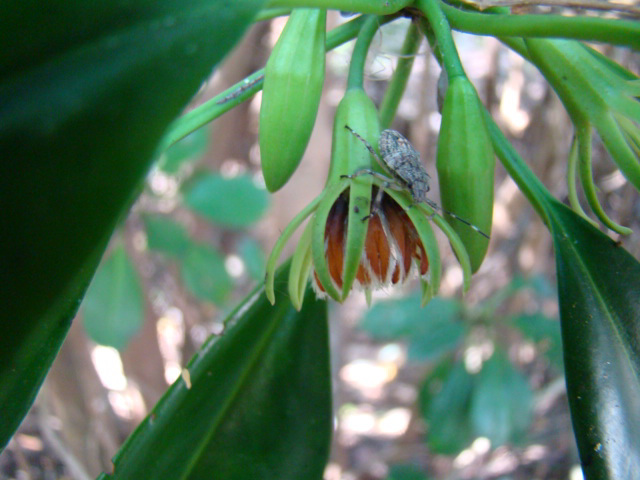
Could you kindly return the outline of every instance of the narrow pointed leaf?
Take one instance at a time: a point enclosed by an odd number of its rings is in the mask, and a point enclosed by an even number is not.
[[[330,369],[329,365],[326,302],[315,300],[315,295],[308,289],[301,311],[297,313],[284,294],[277,294],[275,306],[270,305],[262,287],[243,303],[227,321],[227,328],[222,336],[209,339],[188,365],[192,388],[181,379],[175,382],[114,458],[114,473],[101,475],[100,480],[153,478],[159,480],[214,478],[220,480],[321,479],[328,453],[332,426]],[[286,282],[287,269],[281,269],[276,282]]]
[[[4,213],[0,227],[0,282],[3,286],[3,317],[0,327],[0,446],[4,446],[28,409],[58,349],[116,223],[131,202],[152,161],[159,138],[209,74],[212,68],[239,38],[263,2],[259,0],[141,0],[133,2],[59,2],[54,13],[37,0],[11,0],[0,2],[0,99],[0,154],[4,160],[0,178],[0,207]]]
[[[626,250],[590,225],[567,207],[556,202],[549,209],[552,232],[555,246],[564,353],[568,394],[574,428],[586,480],[635,478],[640,470],[640,264]]]

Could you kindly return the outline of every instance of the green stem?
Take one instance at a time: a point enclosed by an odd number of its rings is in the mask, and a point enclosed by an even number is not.
[[[514,180],[520,189],[546,224],[550,225],[549,218],[547,210],[555,199],[553,197],[543,184],[529,168],[510,142],[504,135],[491,116],[485,108],[485,120],[495,153],[509,174]]]
[[[308,8],[319,8],[339,10],[369,14],[384,15],[395,13],[411,4],[413,0],[271,0],[267,2],[266,7],[270,8],[277,7],[282,7],[295,8],[299,7]]]
[[[366,17],[365,22],[360,31],[357,38],[352,55],[347,81],[347,89],[363,88],[364,71],[367,55],[371,42],[381,23],[378,16],[371,15]]]
[[[449,80],[457,76],[466,76],[451,34],[451,29],[445,16],[440,8],[441,4],[438,0],[417,0],[416,5],[424,14],[427,18],[435,36],[436,42],[442,57],[443,65],[447,72]]]
[[[407,83],[414,61],[416,53],[421,43],[422,38],[418,26],[412,22],[407,32],[401,52],[401,56],[398,60],[396,68],[389,83],[387,90],[379,108],[381,125],[383,129],[389,128],[397,110],[398,106],[406,87]]]
[[[559,15],[537,15],[529,14],[523,15],[491,14],[475,12],[464,10],[442,3],[441,7],[453,28],[470,33],[485,35],[498,36],[570,38],[583,40],[604,42],[617,45],[629,46],[635,49],[640,48],[640,22],[634,21],[581,16],[568,17]]]
[[[166,149],[199,128],[207,124],[248,99],[262,89],[263,83],[264,69],[260,69],[213,98],[175,120],[163,138],[158,149],[158,153],[162,153]],[[367,17],[360,16],[334,29],[328,33],[326,43],[326,51],[331,50],[355,37],[361,29]],[[388,16],[380,19],[380,24],[384,24],[394,20],[398,16]]]
[[[291,12],[291,8],[268,8],[260,11],[256,16],[253,21],[258,22],[272,19],[281,16],[289,15]]]

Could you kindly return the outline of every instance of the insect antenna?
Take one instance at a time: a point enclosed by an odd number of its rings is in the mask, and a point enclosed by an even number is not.
[[[460,222],[466,225],[479,234],[488,239],[491,237],[479,229],[479,228],[468,221],[449,211],[443,208],[428,198],[425,202],[432,208],[442,213],[450,216],[454,218]]]

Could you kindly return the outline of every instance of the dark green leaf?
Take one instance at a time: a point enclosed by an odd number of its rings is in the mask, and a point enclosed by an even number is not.
[[[423,308],[420,307],[420,297],[415,295],[398,299],[378,302],[369,310],[365,314],[360,324],[361,328],[369,333],[373,338],[381,340],[395,339],[414,335],[417,331],[420,335],[428,322],[434,319],[450,322],[456,321],[460,311],[460,304],[455,300],[436,297]]]
[[[250,277],[257,281],[263,281],[265,276],[266,268],[266,255],[260,244],[255,240],[250,237],[245,237],[240,242],[238,248],[238,252],[244,262]]]
[[[543,351],[552,363],[557,367],[563,369],[563,358],[561,332],[559,320],[549,318],[540,313],[528,315],[524,314],[519,316],[513,320],[513,325],[523,333],[524,337],[538,344],[539,348]]]
[[[246,227],[260,219],[268,207],[268,195],[265,189],[257,186],[250,176],[244,175],[231,178],[226,178],[218,174],[206,173],[198,176],[185,186],[185,202],[192,209],[217,224],[228,227]]]
[[[209,145],[209,129],[205,126],[195,131],[173,145],[164,152],[159,162],[159,168],[165,172],[171,174],[176,174],[184,163],[197,160],[204,155]]]
[[[110,346],[120,350],[124,348],[141,327],[144,320],[144,304],[142,288],[136,271],[124,247],[116,246],[107,260],[103,262],[97,271],[87,292],[83,304],[83,317],[85,329],[90,338],[97,343]]]
[[[421,391],[421,408],[423,416],[427,422],[427,442],[431,450],[436,453],[449,454],[456,454],[470,444],[474,437],[469,417],[470,402],[473,389],[473,378],[465,369],[464,363],[459,362],[445,361],[440,363],[426,379]]]
[[[226,270],[223,257],[209,246],[201,244],[192,244],[186,253],[181,266],[182,277],[186,287],[194,296],[202,300],[220,304],[224,303],[233,288],[233,284],[231,278]]]
[[[418,467],[413,465],[407,464],[400,464],[391,466],[389,473],[386,480],[429,480],[429,477]]]
[[[4,446],[27,411],[60,346],[116,223],[126,210],[149,169],[159,139],[224,54],[234,45],[263,2],[259,0],[140,0],[133,2],[96,2],[77,0],[56,3],[33,0],[9,0],[0,2],[0,152],[3,159],[0,175],[0,208],[3,212],[0,247],[0,283],[3,287],[3,319],[0,334],[0,447]]]
[[[640,467],[640,264],[624,249],[562,204],[554,203],[549,213],[555,248],[567,388],[573,423],[585,477],[589,480],[637,478]]]
[[[147,234],[148,246],[151,250],[156,250],[171,256],[179,258],[183,257],[188,248],[191,241],[185,227],[169,218],[164,216],[156,215],[144,215],[143,219]]]
[[[484,363],[481,371],[475,376],[475,385],[471,402],[471,418],[476,436],[486,437],[491,441],[491,445],[495,447],[502,445],[508,442],[517,442],[521,440],[530,426],[532,415],[533,395],[527,380],[522,374],[513,367],[506,354],[498,348],[489,360]]]
[[[183,380],[177,380],[121,449],[114,459],[114,474],[100,476],[101,479],[147,479],[162,480],[213,478],[223,480],[246,480],[321,479],[327,459],[332,428],[331,391],[326,303],[315,300],[313,292],[308,289],[301,312],[297,312],[284,294],[277,295],[275,306],[270,306],[261,287],[257,294],[250,295],[227,322],[228,327],[222,336],[208,340],[188,365],[192,387],[188,389]],[[276,282],[286,282],[288,271],[279,272]]]

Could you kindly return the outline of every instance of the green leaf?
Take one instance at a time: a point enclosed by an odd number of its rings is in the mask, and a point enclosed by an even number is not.
[[[240,242],[238,246],[238,253],[243,260],[250,277],[257,281],[263,281],[265,277],[266,267],[266,255],[261,245],[257,241],[250,237],[244,237]]]
[[[209,146],[209,130],[206,126],[196,130],[179,141],[166,150],[159,161],[158,167],[163,171],[169,174],[176,174],[185,163],[197,160],[205,154]]]
[[[554,240],[567,386],[573,424],[585,477],[589,480],[634,478],[640,470],[640,264],[622,247],[600,232],[562,204],[555,202],[549,212],[550,225]]]
[[[386,480],[430,480],[425,474],[419,467],[409,464],[399,464],[390,466],[390,470]]]
[[[97,343],[110,346],[122,351],[133,336],[138,332],[144,321],[144,304],[142,287],[137,273],[124,247],[121,245],[114,248],[108,259],[99,267],[87,292],[83,304],[83,317],[85,329],[90,338]]]
[[[563,367],[563,355],[560,322],[556,319],[549,318],[540,313],[535,314],[524,314],[519,316],[513,320],[514,326],[520,330],[524,336],[534,342],[539,344],[542,350],[553,364],[561,370]]]
[[[202,300],[212,302],[219,305],[224,303],[233,288],[233,282],[226,270],[223,257],[216,251],[207,245],[201,244],[192,244],[186,253],[181,266],[182,277],[186,287],[194,296]]]
[[[229,227],[246,227],[258,221],[265,212],[268,206],[268,195],[264,188],[259,188],[250,176],[242,175],[231,178],[226,178],[218,174],[210,173],[205,173],[199,175],[186,185],[184,190],[185,202],[191,209],[219,225]]]
[[[192,388],[187,388],[183,380],[176,381],[124,445],[114,459],[114,474],[103,474],[99,479],[149,479],[160,480],[216,478],[222,480],[321,479],[328,455],[332,428],[331,389],[326,302],[317,300],[309,288],[301,312],[295,310],[284,294],[277,294],[275,306],[269,305],[262,287],[245,301],[227,321],[228,326],[223,336],[210,338],[188,364]],[[285,282],[288,272],[282,268],[276,282]]]
[[[134,197],[151,164],[158,141],[171,121],[176,117],[225,53],[235,44],[263,2],[259,0],[140,0],[133,2],[91,2],[80,0],[57,3],[53,20],[50,2],[31,0],[0,1],[0,99],[0,150],[3,160],[0,175],[0,208],[4,213],[1,226],[0,257],[0,283],[3,287],[3,320],[0,327],[0,448],[5,445],[29,408],[61,344],[113,230]]]
[[[148,246],[151,250],[156,250],[176,258],[182,258],[187,250],[191,242],[186,228],[180,224],[165,216],[148,214],[143,216],[143,220],[147,234]]]
[[[489,360],[484,363],[482,369],[475,377],[475,385],[471,401],[470,413],[475,435],[486,437],[490,440],[493,448],[509,442],[519,442],[525,435],[530,425],[532,417],[533,395],[527,380],[521,373],[514,368],[504,351],[497,349]]]
[[[423,416],[428,423],[427,442],[431,450],[436,453],[447,454],[456,454],[470,444],[474,437],[469,417],[470,402],[474,384],[473,377],[467,372],[463,363],[447,360],[439,364],[427,378],[421,389],[421,409]]]
[[[468,330],[468,325],[450,317],[429,316],[424,318],[422,328],[412,333],[409,339],[408,354],[408,359],[415,362],[426,361],[430,361],[436,359],[442,355],[455,349],[465,337]],[[436,300],[435,298],[427,307]]]
[[[460,311],[460,304],[455,300],[436,297],[422,309],[420,305],[420,297],[415,294],[410,296],[397,299],[378,302],[366,312],[359,326],[375,339],[380,340],[396,339],[400,337],[419,335],[424,331],[426,325],[434,319],[450,322],[455,321]]]

